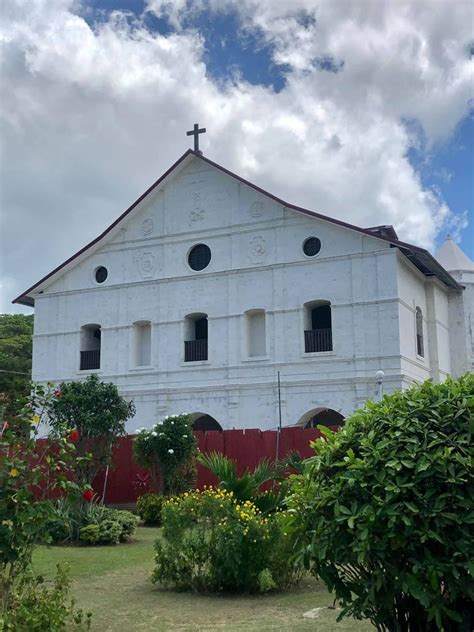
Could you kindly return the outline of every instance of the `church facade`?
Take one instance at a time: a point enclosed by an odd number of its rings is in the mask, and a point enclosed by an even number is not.
[[[382,373],[384,393],[430,378],[440,382],[449,375],[460,375],[471,367],[474,272],[450,272],[423,248],[401,242],[391,226],[360,228],[286,203],[194,151],[189,150],[101,235],[14,301],[35,307],[33,358],[33,379],[39,382],[80,380],[92,373],[116,384],[123,396],[134,401],[137,411],[127,428],[129,432],[151,425],[164,416],[185,411],[193,414],[197,428],[277,428],[280,416],[283,426],[339,422],[367,400],[376,398]]]

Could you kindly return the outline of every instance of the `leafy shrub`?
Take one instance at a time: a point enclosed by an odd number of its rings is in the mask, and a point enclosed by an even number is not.
[[[120,526],[121,530],[119,540],[121,542],[129,541],[131,537],[135,533],[139,520],[139,518],[129,511],[113,509],[107,509],[107,519],[117,522]]]
[[[55,542],[75,541],[79,540],[85,543],[92,544],[102,543],[111,544],[128,541],[135,532],[138,522],[138,517],[127,511],[112,509],[97,503],[84,504],[80,505],[60,500],[54,504],[53,516],[48,522],[46,530],[50,538]]]
[[[128,541],[135,531],[138,523],[138,518],[130,512],[102,507],[103,510],[100,516],[96,516],[97,521],[80,528],[79,533],[79,539],[83,542],[89,544],[118,544],[122,542]]]
[[[49,589],[43,586],[42,578],[27,574],[23,576],[13,595],[9,608],[3,616],[0,613],[0,630],[7,632],[40,632],[51,631],[60,632],[90,630],[90,614],[84,615],[83,611],[76,609],[74,600],[69,598],[70,580],[65,570],[58,564],[54,586]]]
[[[79,532],[79,538],[81,541],[91,545],[98,544],[100,540],[100,528],[99,524],[90,524],[81,528]]]
[[[298,571],[290,562],[288,553],[284,564],[281,550],[289,551],[292,543],[283,530],[281,522],[276,516],[264,517],[251,502],[240,503],[234,499],[233,493],[222,489],[209,488],[201,492],[195,491],[165,502],[162,511],[162,535],[155,545],[156,555],[156,566],[151,580],[180,589],[192,589],[198,591],[227,591],[256,592],[285,587],[297,579]]]
[[[193,487],[196,479],[196,471],[195,460],[197,452],[196,447],[196,439],[192,430],[192,422],[190,416],[185,414],[166,417],[151,429],[141,429],[135,437],[133,445],[134,458],[137,463],[150,471],[151,477],[155,491],[166,496],[173,496]]]
[[[152,493],[148,493],[139,497],[137,501],[137,513],[146,525],[161,525],[161,513],[163,502],[163,496]]]
[[[396,392],[355,412],[338,434],[321,427],[325,436],[313,443],[317,455],[309,461],[292,500],[302,559],[334,591],[343,608],[341,615],[370,619],[379,630],[470,630],[474,623],[474,567],[472,561],[474,534],[474,478],[473,467],[474,376],[468,375],[456,381],[450,379],[438,385],[428,382],[404,392]]]

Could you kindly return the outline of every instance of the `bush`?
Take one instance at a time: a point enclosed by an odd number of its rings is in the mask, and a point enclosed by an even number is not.
[[[173,496],[193,487],[196,479],[196,468],[195,461],[197,452],[196,445],[196,439],[192,430],[192,422],[190,416],[185,414],[166,417],[151,429],[142,428],[136,436],[133,445],[134,460],[141,466],[149,470],[155,491],[166,496]]]
[[[280,517],[264,517],[249,500],[240,505],[234,498],[232,492],[211,489],[196,491],[165,502],[162,511],[162,535],[156,543],[156,567],[152,576],[152,581],[183,590],[261,592],[276,588],[284,588],[297,579],[299,570],[290,563],[288,553],[292,543],[290,538],[284,533]]]
[[[317,455],[309,461],[292,501],[302,560],[334,590],[343,608],[341,615],[370,619],[379,630],[472,630],[474,606],[474,568],[472,562],[472,548],[474,540],[474,486],[473,461],[474,379],[472,375],[438,385],[428,382],[404,392],[396,392],[376,404],[370,403],[352,416],[337,434],[321,427],[325,437],[313,443]]]
[[[113,509],[107,509],[107,513],[108,519],[117,522],[120,526],[121,530],[119,540],[121,542],[129,541],[135,532],[139,521],[139,518],[129,511]]]
[[[93,545],[98,544],[118,544],[122,542],[128,541],[135,532],[138,522],[138,518],[130,512],[102,507],[103,511],[97,521],[80,528],[79,533],[79,540],[84,543]]]
[[[161,513],[163,502],[163,497],[157,494],[152,493],[148,493],[139,497],[137,501],[137,513],[146,525],[161,525]]]
[[[97,503],[78,505],[74,503],[68,503],[62,499],[53,504],[52,516],[47,523],[45,531],[46,539],[50,538],[54,542],[63,543],[69,540],[75,541],[79,540],[88,544],[116,544],[130,540],[131,536],[135,533],[139,519],[131,512],[109,508]]]
[[[82,611],[76,609],[74,600],[69,598],[70,581],[65,570],[58,565],[54,586],[49,589],[43,586],[42,578],[28,574],[23,577],[12,597],[10,607],[4,615],[0,615],[0,630],[7,632],[40,632],[51,631],[58,632],[90,630],[90,614],[85,615]]]
[[[91,545],[98,544],[100,540],[100,526],[97,524],[90,524],[81,528],[79,532],[79,538],[81,541]]]

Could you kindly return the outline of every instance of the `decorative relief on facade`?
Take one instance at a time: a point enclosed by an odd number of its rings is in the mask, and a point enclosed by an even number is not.
[[[263,202],[259,201],[254,201],[250,206],[250,212],[251,216],[257,218],[262,216],[263,214]]]
[[[153,232],[154,228],[154,224],[152,218],[148,218],[143,220],[142,225],[142,232],[144,236],[150,235]]]
[[[155,271],[156,267],[156,257],[150,252],[144,252],[139,256],[138,261],[138,267],[141,274],[144,278],[148,278],[152,277]]]
[[[205,214],[205,210],[203,206],[200,192],[193,192],[193,208],[190,213],[190,220],[193,222],[198,222],[204,219]]]
[[[260,236],[256,236],[249,242],[248,251],[249,256],[251,260],[257,263],[265,260],[267,252],[266,249],[266,243],[264,239]]]

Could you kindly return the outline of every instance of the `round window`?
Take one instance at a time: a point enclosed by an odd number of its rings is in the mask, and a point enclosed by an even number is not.
[[[304,241],[303,246],[303,250],[304,254],[310,257],[316,256],[320,252],[321,248],[321,242],[319,238],[315,237],[310,237]]]
[[[95,274],[95,279],[97,283],[102,283],[107,279],[108,273],[108,269],[103,266],[101,266],[96,269]]]
[[[205,269],[209,265],[211,258],[211,253],[210,249],[207,245],[203,244],[198,244],[191,249],[188,256],[188,261],[189,265],[193,270],[198,271]]]

